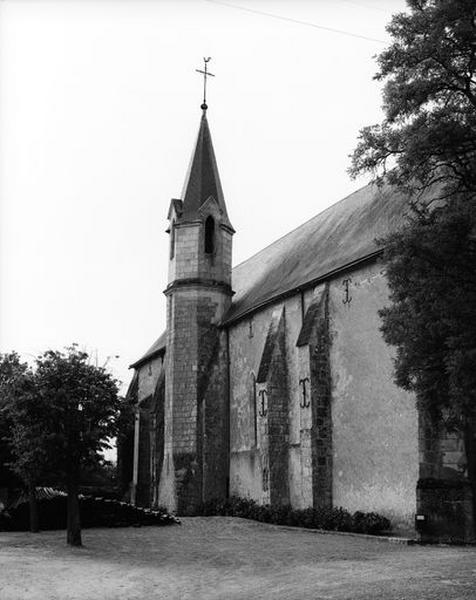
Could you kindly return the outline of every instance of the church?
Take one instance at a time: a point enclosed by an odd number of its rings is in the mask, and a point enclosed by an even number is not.
[[[169,264],[165,293],[167,300],[166,330],[131,367],[135,371],[127,394],[136,406],[134,436],[130,451],[130,499],[141,506],[165,506],[181,515],[194,514],[203,501],[230,496],[249,497],[263,504],[289,504],[296,508],[336,506],[352,511],[378,512],[391,520],[394,531],[421,536],[425,539],[469,539],[473,526],[472,495],[467,476],[462,439],[444,432],[418,412],[415,399],[393,383],[393,349],[381,338],[379,311],[388,301],[388,286],[377,240],[404,224],[409,198],[399,191],[370,184],[338,202],[239,265],[232,267],[232,240],[235,233],[225,200],[204,105],[182,198],[172,199],[168,210]]]

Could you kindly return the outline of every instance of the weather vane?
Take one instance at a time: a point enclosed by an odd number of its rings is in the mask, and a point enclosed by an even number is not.
[[[214,77],[215,75],[209,72],[208,71],[208,63],[211,59],[211,57],[206,58],[206,57],[203,58],[204,62],[204,70],[202,70],[196,69],[196,72],[203,74],[204,78],[203,97],[203,102],[201,106],[202,110],[206,110],[208,107],[206,103],[206,93],[207,77]]]

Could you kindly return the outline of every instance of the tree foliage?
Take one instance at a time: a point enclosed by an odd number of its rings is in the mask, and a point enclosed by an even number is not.
[[[475,169],[476,151],[476,3],[472,0],[406,0],[411,12],[394,15],[387,28],[393,39],[391,45],[378,56],[379,71],[374,78],[385,83],[383,95],[385,118],[381,124],[365,127],[360,133],[359,142],[353,155],[351,171],[354,175],[369,170],[377,179],[419,190],[438,183],[442,197],[476,191],[476,173]]]
[[[48,462],[47,450],[48,446],[49,434],[44,421],[44,409],[36,392],[34,373],[26,363],[22,362],[16,353],[11,353],[3,356],[0,362],[0,387],[5,421],[5,439],[8,443],[11,454],[10,466],[26,485],[34,486],[44,478]]]
[[[2,433],[3,452],[0,452],[4,470],[10,468],[18,477],[28,491],[29,496],[30,528],[32,532],[37,532],[39,528],[39,518],[35,493],[36,487],[46,475],[49,463],[47,454],[48,442],[48,433],[43,420],[44,408],[36,397],[34,374],[27,364],[21,361],[19,356],[15,352],[2,356],[0,360],[0,400],[1,410],[0,429]]]
[[[474,226],[476,219],[475,202],[456,202],[432,210],[415,208],[416,215],[408,227],[386,240],[385,256],[391,304],[379,312],[383,320],[382,330],[386,341],[396,347],[395,378],[398,385],[405,389],[415,392],[419,402],[436,420],[441,421],[443,415],[448,428],[464,431],[465,423],[471,420],[476,403],[476,240]]]
[[[362,129],[352,160],[351,173],[371,172],[378,182],[392,184],[413,193],[411,217],[403,229],[384,240],[391,304],[381,312],[385,340],[397,348],[395,371],[396,382],[406,389],[415,391],[419,400],[435,415],[452,415],[447,421],[450,427],[467,425],[475,405],[476,383],[474,366],[476,334],[475,248],[476,236],[476,3],[472,0],[407,0],[409,13],[394,15],[388,27],[393,43],[378,56],[379,70],[375,78],[385,82],[383,95],[385,117],[383,123]]]
[[[37,359],[35,376],[36,392],[42,403],[47,403],[49,410],[43,417],[51,436],[50,443],[55,452],[55,469],[61,479],[65,480],[70,473],[72,465],[91,466],[103,460],[102,452],[110,447],[109,439],[116,435],[116,419],[119,408],[117,383],[105,369],[91,364],[88,354],[79,350],[73,346],[65,352],[55,351],[47,351]]]
[[[21,396],[23,392],[27,393],[26,387],[29,380],[28,365],[20,360],[20,357],[15,353],[10,353],[0,357],[0,480],[4,483],[12,485],[18,484],[19,480],[15,479],[13,468],[14,455],[12,453],[12,448],[8,437],[12,434],[13,424],[11,412],[12,398]],[[15,474],[24,480],[27,474],[20,468],[20,473],[17,469]]]
[[[4,398],[10,424],[8,438],[14,459],[12,463],[15,470],[30,488],[38,483],[59,484],[68,490],[68,544],[81,545],[78,493],[81,472],[104,462],[103,451],[110,447],[109,439],[116,435],[117,427],[117,418],[120,406],[116,381],[104,369],[91,364],[88,354],[72,346],[64,352],[50,350],[39,356],[34,370],[19,362],[17,355],[6,355],[0,362],[0,371],[7,374],[0,382],[0,393]]]

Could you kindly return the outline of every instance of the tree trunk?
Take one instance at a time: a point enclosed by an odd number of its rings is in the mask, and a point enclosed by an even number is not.
[[[67,491],[68,494],[67,499],[67,544],[74,546],[82,546],[79,505],[78,492],[78,483],[76,477],[68,482]]]
[[[38,505],[37,501],[35,485],[31,483],[28,487],[29,509],[30,526],[30,530],[33,534],[39,532],[39,520]]]

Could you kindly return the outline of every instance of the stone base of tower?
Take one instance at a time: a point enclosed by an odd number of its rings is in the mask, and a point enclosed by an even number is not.
[[[172,456],[170,453],[165,455],[161,474],[160,475],[159,485],[158,502],[159,506],[165,507],[169,512],[176,513],[177,511],[177,497],[175,487],[175,470]]]
[[[197,513],[202,502],[202,467],[196,454],[188,453],[184,453],[176,455],[168,455],[165,460],[160,479],[159,488],[159,505],[164,506],[168,511],[176,513],[180,515],[193,515]]]
[[[229,407],[228,350],[227,331],[219,330],[214,349],[210,362],[205,369],[204,377],[199,387],[200,395],[199,423],[201,434],[201,441],[199,445],[202,464],[202,503],[214,499],[223,499],[228,496],[229,480]]]
[[[196,514],[202,501],[202,466],[199,461],[199,457],[195,454],[187,453],[174,456],[175,476],[175,488],[177,500],[177,505],[176,512],[180,515],[192,515]]]
[[[226,332],[215,327],[213,331],[208,330],[208,335],[200,336],[203,343],[211,344],[207,351],[200,354],[207,359],[203,362],[199,361],[197,371],[197,381],[193,388],[197,391],[196,404],[186,406],[168,407],[168,420],[165,424],[166,447],[159,487],[159,504],[180,515],[192,515],[197,513],[203,503],[209,500],[226,498],[228,491],[229,454],[228,447],[228,354]],[[187,445],[190,450],[184,452]]]

